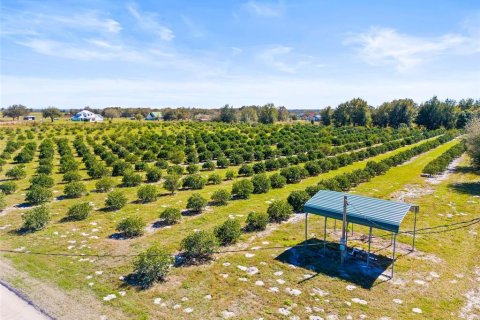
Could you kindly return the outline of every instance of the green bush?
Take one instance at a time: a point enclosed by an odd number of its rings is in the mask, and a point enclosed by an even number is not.
[[[270,222],[277,222],[277,223],[288,220],[293,211],[292,207],[284,200],[276,200],[271,204],[270,204],[267,210],[268,217]]]
[[[108,192],[114,188],[115,182],[111,177],[104,177],[97,181],[95,185],[97,192],[99,192],[103,193]]]
[[[184,169],[183,166],[177,165],[172,165],[174,166],[169,166],[167,169],[167,173],[170,175],[182,175],[184,173]]]
[[[187,166],[187,169],[186,169],[189,174],[194,174],[198,172],[199,171],[199,167],[198,166],[194,164],[191,164]]]
[[[180,251],[181,249],[186,259],[190,261],[195,261],[208,260],[212,258],[213,253],[217,250],[218,246],[218,242],[214,234],[204,231],[198,231],[200,232],[195,232],[189,235],[181,241]]]
[[[208,183],[216,185],[220,184],[222,181],[222,179],[220,175],[215,173],[213,173],[209,175],[207,180],[208,182]]]
[[[186,188],[196,190],[203,189],[206,183],[206,181],[203,177],[198,174],[193,174],[185,177],[182,184],[183,188]]]
[[[260,173],[262,174],[257,174],[252,177],[251,181],[253,185],[254,189],[253,188],[253,193],[259,194],[262,193],[266,193],[270,190],[271,186],[271,183],[269,177],[264,173]]]
[[[303,210],[304,205],[310,198],[309,194],[305,191],[294,191],[288,196],[287,200],[288,202],[296,212],[302,212]]]
[[[268,214],[260,212],[250,212],[247,217],[245,230],[250,232],[253,231],[260,231],[265,230],[267,225],[269,221],[269,217]]]
[[[82,202],[84,203],[79,203],[72,205],[69,209],[67,213],[67,218],[71,220],[83,220],[87,218],[90,213],[93,209],[92,205],[91,204],[87,202]]]
[[[6,177],[16,180],[18,180],[22,179],[26,177],[26,171],[25,171],[23,166],[21,165],[17,165],[8,170],[5,174]]]
[[[235,219],[230,219],[226,221],[221,225],[216,227],[214,233],[220,244],[224,245],[229,245],[233,244],[237,242],[241,235],[241,227],[239,221]]]
[[[76,161],[72,158],[63,158],[67,160],[61,160],[60,168],[60,172],[63,173],[65,173],[71,171],[77,171],[79,167],[79,165],[77,161]]]
[[[112,176],[121,176],[125,174],[128,171],[132,169],[130,164],[124,161],[117,161],[113,164],[112,169]]]
[[[85,194],[87,191],[86,187],[84,183],[80,181],[74,181],[67,184],[64,189],[64,193],[65,197],[70,198],[78,198]]]
[[[158,191],[156,186],[154,185],[144,185],[140,187],[139,187],[137,191],[137,195],[139,200],[144,203],[152,202],[157,200],[158,198]]]
[[[126,218],[125,218],[119,222],[116,228],[117,231],[122,233],[124,236],[128,238],[135,237],[143,235],[146,224],[141,217],[135,216],[131,216]]]
[[[226,174],[225,175],[225,179],[228,180],[232,180],[235,176],[235,174],[233,170],[227,170]]]
[[[110,172],[108,168],[102,163],[98,161],[95,161],[87,170],[88,175],[93,179],[98,179],[102,177],[110,175]]]
[[[122,185],[125,187],[134,187],[140,185],[142,182],[142,177],[140,174],[136,173],[132,170],[127,170],[126,172],[125,170],[122,180]]]
[[[142,253],[135,259],[133,264],[136,281],[142,288],[147,288],[153,285],[153,282],[164,281],[172,264],[174,263],[174,258],[160,247],[159,244],[154,244]]]
[[[148,182],[159,182],[162,177],[162,171],[160,168],[153,166],[155,167],[148,167],[146,170],[146,177]]]
[[[53,165],[51,164],[40,164],[37,169],[37,173],[42,174],[48,175],[52,174],[53,170]]]
[[[53,194],[51,190],[47,188],[33,185],[26,193],[26,198],[25,198],[27,202],[33,205],[36,205],[44,203],[50,201],[53,196]]]
[[[198,193],[194,193],[188,198],[187,205],[187,209],[197,213],[201,213],[204,209],[208,202],[208,201],[199,194]]]
[[[169,225],[178,223],[181,219],[181,212],[179,209],[175,208],[166,208],[165,210],[161,212],[160,217],[161,220],[162,218],[164,222]]]
[[[7,195],[14,193],[17,189],[17,185],[12,181],[8,181],[1,184],[0,185],[0,191]]]
[[[231,196],[230,192],[224,189],[218,189],[216,190],[215,190],[211,197],[211,200],[217,205],[226,205],[229,200],[230,200]]]
[[[227,168],[230,164],[229,160],[225,157],[219,157],[217,160],[217,166],[220,168]]]
[[[245,165],[247,164],[243,165],[239,168],[238,174],[246,177],[251,176],[254,174],[253,167],[250,165]]]
[[[63,181],[69,183],[67,182],[80,181],[82,178],[81,174],[77,171],[67,171],[69,172],[65,172],[63,176]]]
[[[277,173],[274,173],[274,174],[270,176],[271,187],[275,189],[284,187],[286,183],[286,178],[283,176]]]
[[[105,202],[106,207],[107,207],[113,210],[118,210],[124,207],[127,203],[127,198],[122,191],[118,190],[114,191],[113,191],[108,194],[106,199]]]
[[[300,182],[308,173],[305,169],[298,166],[290,166],[292,167],[285,168],[280,171],[280,174],[286,178],[286,182],[289,184],[296,183]]]
[[[234,183],[232,187],[232,194],[237,197],[243,199],[247,199],[253,191],[254,187],[251,181],[246,179],[242,179],[242,180],[234,182]]]
[[[181,187],[181,183],[180,176],[175,174],[171,175],[169,175],[165,177],[165,180],[163,185],[165,189],[169,191],[173,194]]]
[[[22,229],[26,231],[31,231],[29,232],[37,231],[43,229],[47,225],[50,220],[50,212],[46,206],[42,205],[26,212],[22,217],[23,221],[23,225]]]
[[[30,179],[30,183],[33,185],[37,185],[43,187],[49,188],[53,187],[55,183],[53,178],[45,174],[40,174],[36,175]]]
[[[212,161],[207,161],[203,163],[202,168],[203,170],[207,171],[211,171],[215,170],[215,163]]]

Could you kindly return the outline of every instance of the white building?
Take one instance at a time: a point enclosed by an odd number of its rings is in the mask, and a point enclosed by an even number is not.
[[[76,121],[95,122],[99,122],[103,121],[103,117],[100,115],[87,110],[83,110],[79,112],[72,117],[71,118],[72,121]]]

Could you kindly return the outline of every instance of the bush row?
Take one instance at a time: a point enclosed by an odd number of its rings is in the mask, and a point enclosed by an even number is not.
[[[463,143],[459,143],[451,148],[435,159],[431,161],[423,168],[422,172],[426,174],[432,175],[439,174],[445,171],[447,167],[453,160],[461,155],[465,152],[466,148]]]

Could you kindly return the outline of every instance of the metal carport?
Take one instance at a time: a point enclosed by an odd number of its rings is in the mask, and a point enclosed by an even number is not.
[[[395,256],[396,238],[399,231],[401,222],[409,211],[413,211],[415,215],[414,220],[412,251],[415,247],[416,225],[417,214],[420,208],[415,205],[346,193],[326,190],[322,190],[317,193],[304,205],[305,219],[305,241],[308,237],[308,213],[319,215],[325,217],[324,226],[324,251],[326,244],[326,231],[327,219],[331,218],[344,221],[342,232],[342,241],[341,246],[343,263],[343,252],[347,251],[348,247],[348,237],[345,227],[348,223],[357,224],[369,227],[369,237],[367,263],[368,265],[370,258],[370,250],[372,234],[372,228],[380,229],[392,232],[393,236],[392,271],[391,275],[393,278]]]

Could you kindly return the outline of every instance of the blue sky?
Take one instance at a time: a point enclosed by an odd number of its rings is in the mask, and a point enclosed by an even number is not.
[[[353,97],[363,97],[373,106],[387,100],[409,97],[421,102],[435,95],[444,98],[480,97],[480,1],[319,1],[263,1],[257,0],[235,1],[108,1],[104,0],[64,1],[20,1],[1,0],[1,47],[1,108],[17,102],[35,108],[51,106],[70,108],[87,106],[218,107],[228,103],[238,108],[243,105],[273,103],[291,108],[320,108],[330,105],[334,106]]]

